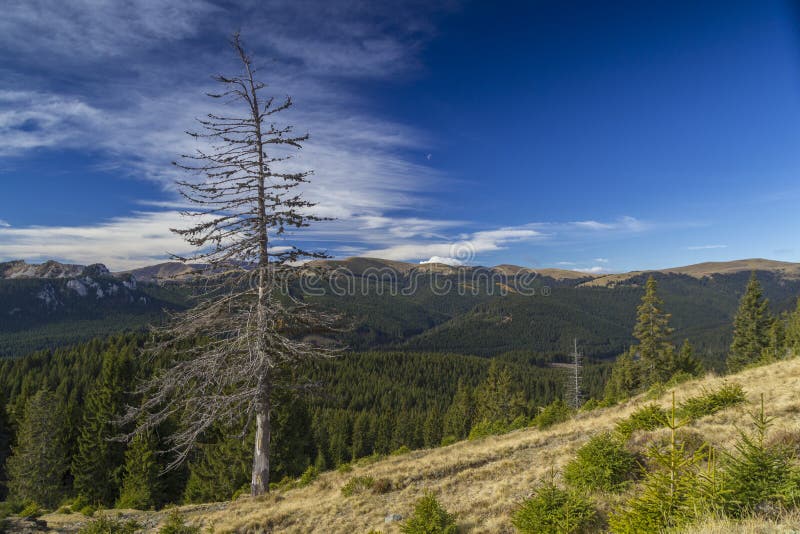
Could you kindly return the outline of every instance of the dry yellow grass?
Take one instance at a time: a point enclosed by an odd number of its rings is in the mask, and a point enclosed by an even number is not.
[[[243,498],[231,503],[180,508],[187,520],[214,532],[365,533],[373,529],[387,533],[400,532],[398,523],[384,524],[384,518],[391,513],[409,516],[415,502],[426,489],[436,492],[442,504],[456,516],[463,532],[513,532],[510,517],[515,505],[527,497],[536,483],[553,469],[560,470],[574,454],[577,448],[597,432],[613,429],[614,424],[648,401],[640,397],[617,406],[580,414],[572,420],[545,431],[527,429],[471,442],[460,442],[447,447],[418,451],[355,467],[351,473],[326,472],[308,487],[276,493],[264,498]],[[704,388],[716,388],[726,381],[741,383],[745,389],[751,406],[739,406],[694,422],[689,426],[717,446],[729,448],[737,436],[736,425],[747,425],[746,413],[763,392],[769,413],[776,417],[773,432],[800,432],[800,358],[746,371],[736,376],[723,378],[712,376],[678,386],[674,389],[677,401],[701,393]],[[368,492],[345,498],[340,489],[354,475],[390,480],[395,490],[379,496]],[[710,522],[697,528],[697,532],[732,532],[730,523]],[[68,530],[71,516],[45,516],[51,525]],[[767,522],[751,522],[748,532],[773,532]],[[657,402],[667,407],[672,395],[667,391]],[[142,514],[151,524],[162,517]],[[605,507],[614,505],[607,499]]]

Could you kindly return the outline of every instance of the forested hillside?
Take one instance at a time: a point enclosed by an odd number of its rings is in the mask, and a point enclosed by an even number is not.
[[[482,403],[518,401],[513,417],[525,426],[540,408],[562,397],[566,370],[549,366],[549,358],[531,353],[505,354],[494,368],[486,358],[442,353],[373,352],[348,354],[306,370],[305,382],[310,388],[307,395],[284,397],[275,410],[274,482],[300,475],[311,466],[323,471],[372,454],[387,454],[399,449],[437,446],[444,440],[465,439]],[[138,382],[164,363],[163,357],[152,361],[141,354],[145,336],[125,335],[0,361],[0,389],[9,418],[7,426],[21,437],[26,426],[32,425],[28,411],[39,400],[60,414],[57,427],[46,430],[64,441],[57,463],[60,478],[47,482],[57,499],[46,504],[81,495],[89,504],[109,506],[132,497],[123,488],[133,483],[132,465],[165,445],[156,439],[142,450],[142,444],[108,443],[108,439],[123,433],[126,428],[115,428],[112,421],[124,412],[124,405],[139,402],[130,392]],[[129,505],[138,507],[187,502],[200,502],[229,499],[238,489],[248,488],[253,446],[253,434],[242,437],[240,428],[219,428],[205,436],[187,465],[163,478],[138,482],[153,485],[146,500]],[[599,397],[610,367],[591,364],[586,366],[585,381],[588,394]],[[499,386],[494,400],[480,399],[478,391],[489,377]],[[36,444],[0,439],[0,458],[8,456],[10,443],[16,442],[18,452]],[[156,474],[171,460],[169,455],[158,456]],[[49,391],[47,400],[36,396]]]
[[[311,304],[344,313],[351,327],[339,335],[340,341],[355,351],[388,350],[459,353],[492,357],[513,350],[562,355],[569,353],[574,337],[579,339],[586,355],[595,358],[613,358],[631,344],[636,305],[648,274],[615,275],[613,282],[605,278],[571,277],[546,270],[521,291],[515,290],[515,272],[509,265],[482,272],[480,276],[443,265],[439,268],[357,258],[343,262],[332,262],[324,268],[341,274],[334,287],[322,284],[305,293],[295,284],[293,293]],[[77,278],[0,278],[0,355],[18,356],[39,348],[68,344],[106,334],[140,329],[150,323],[159,323],[164,310],[184,308],[192,287],[185,271],[175,278],[172,266],[158,266],[141,274],[147,281],[127,288],[136,271],[115,278],[105,274],[90,280],[96,284],[106,284],[102,297],[85,281],[86,273]],[[732,334],[732,320],[751,271],[733,269],[729,263],[712,266],[721,273],[685,268],[653,273],[672,319],[674,343],[689,339],[706,365],[720,369]],[[772,271],[770,262],[742,263],[759,269],[757,275],[774,313],[790,310],[800,289],[800,280],[779,261]],[[85,286],[84,295],[67,286],[78,282]],[[163,279],[153,276],[157,272],[169,273]]]

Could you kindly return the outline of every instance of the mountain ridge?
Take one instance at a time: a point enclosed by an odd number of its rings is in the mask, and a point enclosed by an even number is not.
[[[415,263],[369,257],[356,256],[340,259],[314,260],[304,264],[309,267],[321,267],[331,269],[347,269],[353,274],[360,275],[369,269],[392,269],[403,275],[413,272],[444,274],[456,274],[461,271],[468,271],[484,269],[510,276],[523,272],[534,273],[540,276],[561,280],[574,280],[587,279],[581,284],[589,286],[609,286],[645,274],[653,273],[670,274],[683,274],[697,278],[748,271],[766,271],[778,273],[789,279],[800,279],[800,263],[789,262],[760,258],[752,258],[715,262],[704,262],[682,266],[613,273],[589,273],[584,271],[546,267],[539,268],[507,264],[492,266],[468,265],[455,266],[439,263]],[[29,263],[25,260],[12,260],[0,263],[0,279],[39,278],[69,278],[82,276],[86,269],[94,269],[118,277],[132,275],[140,282],[151,282],[177,280],[201,270],[202,265],[177,262],[164,262],[137,268],[111,272],[101,262],[86,266],[49,260],[39,264]]]

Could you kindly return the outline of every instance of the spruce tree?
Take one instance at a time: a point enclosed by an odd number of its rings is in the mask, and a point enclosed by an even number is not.
[[[459,380],[458,386],[452,402],[444,417],[444,426],[443,430],[445,438],[465,439],[468,435],[475,418],[475,408],[473,396],[471,390],[463,381]]]
[[[353,456],[353,460],[366,456],[370,454],[374,447],[374,438],[372,434],[372,429],[371,418],[367,412],[361,412],[356,417],[353,426],[352,444]]]
[[[764,363],[769,363],[784,359],[787,352],[785,323],[783,317],[775,317],[772,321],[767,332],[767,344],[762,352],[761,361]]]
[[[27,402],[17,436],[17,445],[12,448],[12,454],[7,462],[10,496],[18,501],[32,501],[42,506],[50,508],[54,508],[66,494],[66,477],[69,465],[65,442],[64,412],[53,392],[42,390],[31,397]]]
[[[674,361],[672,365],[673,374],[679,372],[686,373],[693,376],[698,376],[703,372],[703,367],[695,356],[695,351],[693,346],[689,340],[685,339],[678,354],[674,356]]]
[[[630,396],[639,389],[642,384],[642,377],[639,371],[638,362],[634,359],[636,352],[635,347],[631,347],[629,350],[618,356],[612,368],[611,376],[606,384],[604,395],[605,399],[609,402],[616,402],[624,399]]]
[[[762,289],[753,271],[734,320],[733,340],[728,357],[728,367],[731,372],[735,372],[751,364],[758,362],[768,344],[768,330],[770,323],[767,300],[763,298]]]
[[[125,454],[125,464],[120,495],[116,504],[116,508],[129,508],[143,510],[153,509],[161,502],[161,482],[159,475],[161,469],[156,457],[157,441],[153,432],[147,432],[136,436],[131,442]]]
[[[122,415],[124,408],[127,379],[130,375],[130,362],[125,353],[107,352],[104,356],[101,372],[97,383],[87,397],[83,413],[83,420],[77,442],[77,451],[72,462],[73,485],[78,494],[95,505],[112,506],[118,496],[122,467],[124,463],[125,445],[119,441],[111,440],[119,433],[114,421]]]
[[[189,476],[184,493],[184,500],[189,503],[194,503],[229,500],[235,492],[247,485],[251,465],[252,445],[254,438],[252,434],[244,440],[234,437],[234,432],[228,429],[216,428],[208,436],[208,441],[200,444],[193,460],[189,461]]]
[[[5,463],[10,453],[11,440],[12,436],[12,431],[10,423],[7,416],[5,399],[2,393],[0,393],[0,501],[5,500],[7,493],[7,476]]]
[[[423,442],[424,446],[430,448],[439,446],[442,440],[443,424],[441,412],[437,407],[429,408],[423,429]]]
[[[800,299],[798,297],[796,309],[788,315],[786,329],[786,334],[785,338],[787,349],[791,356],[800,356]]]
[[[647,279],[645,293],[637,310],[637,321],[632,335],[639,341],[638,348],[639,355],[646,387],[658,382],[667,382],[673,373],[670,360],[672,346],[668,340],[673,331],[669,326],[670,314],[663,312],[663,301],[657,296],[657,283],[652,275]]]
[[[490,365],[486,379],[475,391],[476,420],[505,425],[510,424],[517,416],[522,415],[524,408],[524,400],[520,392],[513,387],[511,374],[507,367],[502,367],[493,360]]]

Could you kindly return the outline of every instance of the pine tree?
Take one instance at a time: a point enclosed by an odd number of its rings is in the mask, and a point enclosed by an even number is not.
[[[787,349],[793,357],[800,356],[800,299],[798,297],[796,309],[788,315],[786,329],[786,341]]]
[[[696,358],[694,348],[689,340],[685,339],[678,354],[675,357],[672,366],[673,374],[679,372],[686,373],[693,376],[698,376],[702,373],[703,367]]]
[[[161,501],[161,482],[159,475],[161,469],[156,457],[157,440],[152,432],[147,432],[136,436],[131,442],[125,454],[125,464],[121,490],[116,504],[116,508],[129,508],[143,510],[154,509]]]
[[[5,463],[10,453],[11,440],[12,436],[12,430],[7,416],[5,399],[2,393],[0,393],[0,501],[5,500],[7,493],[7,476]]]
[[[327,257],[323,252],[302,249],[290,236],[292,231],[324,219],[313,212],[315,204],[304,197],[311,172],[287,168],[287,161],[309,138],[308,134],[296,134],[291,125],[280,124],[280,112],[293,106],[291,98],[280,101],[263,94],[267,85],[255,77],[256,68],[236,32],[231,42],[240,68],[238,74],[214,77],[221,90],[208,96],[234,106],[230,112],[209,113],[199,120],[200,132],[190,132],[191,139],[208,141],[208,149],[184,155],[175,165],[186,172],[186,178],[175,182],[184,200],[193,207],[187,213],[194,217],[188,227],[172,230],[194,248],[194,253],[179,260],[204,265],[193,308],[176,314],[154,339],[151,352],[175,351],[180,355],[138,389],[145,399],[139,408],[126,412],[126,420],[138,426],[128,437],[158,426],[171,416],[179,423],[171,437],[170,451],[175,453],[171,468],[189,459],[197,440],[216,424],[231,425],[241,413],[253,416],[246,420],[255,427],[250,493],[255,496],[268,492],[271,478],[272,413],[280,391],[297,390],[304,384],[290,381],[289,374],[312,361],[335,357],[338,351],[311,341],[309,334],[320,334],[334,325],[338,318],[320,310],[312,310],[306,302],[283,291],[303,274],[296,264],[301,260]],[[207,343],[192,343],[199,338],[206,339]]]
[[[443,426],[442,415],[437,407],[433,407],[428,412],[423,429],[423,440],[424,446],[430,448],[439,446],[443,436],[442,437]]]
[[[104,356],[101,373],[97,383],[87,397],[83,415],[83,420],[77,442],[77,451],[72,462],[73,485],[78,494],[95,505],[112,506],[118,496],[121,474],[121,468],[124,463],[125,447],[123,443],[111,440],[119,433],[114,421],[121,416],[125,405],[125,393],[131,372],[129,360],[126,353],[107,352]]]
[[[663,301],[657,296],[657,283],[651,275],[647,280],[645,293],[637,310],[637,319],[633,335],[639,341],[638,350],[645,381],[645,387],[658,382],[666,382],[671,377],[673,370],[670,364],[670,351],[672,347],[668,340],[673,331],[669,326],[670,314],[663,313]]]
[[[475,419],[475,407],[472,393],[470,389],[463,381],[459,380],[458,386],[452,402],[445,415],[444,420],[444,436],[454,438],[459,440],[466,438]]]
[[[762,289],[753,271],[739,306],[734,322],[733,340],[728,357],[728,367],[731,372],[735,372],[758,361],[761,357],[763,350],[768,346],[768,330],[770,323],[767,300],[763,298]]]
[[[636,351],[635,347],[633,347],[619,356],[618,356],[612,368],[611,376],[606,384],[604,395],[605,399],[610,402],[616,402],[624,399],[630,396],[635,392],[640,389],[642,383],[641,374],[639,370],[638,362],[634,358]]]
[[[762,353],[761,359],[762,363],[769,363],[784,359],[787,352],[785,323],[783,317],[774,317],[767,331],[767,344]]]
[[[352,447],[354,460],[369,455],[372,451],[374,447],[374,438],[372,434],[372,429],[371,418],[367,412],[361,412],[356,417],[353,424]]]
[[[524,402],[521,393],[513,388],[511,374],[507,367],[501,367],[494,359],[490,365],[486,379],[475,391],[476,420],[507,425],[524,412]]]
[[[247,485],[252,459],[252,445],[254,438],[252,434],[243,440],[236,437],[234,431],[217,427],[207,436],[207,442],[200,444],[195,457],[189,464],[189,476],[184,493],[184,500],[189,503],[196,503],[229,500],[238,490]]]
[[[65,495],[67,490],[65,479],[69,464],[65,446],[64,413],[54,394],[46,390],[41,390],[31,397],[26,404],[23,418],[19,426],[16,446],[12,448],[12,455],[7,462],[9,481],[8,485],[11,497],[20,501],[32,501],[49,508],[55,507]]]

